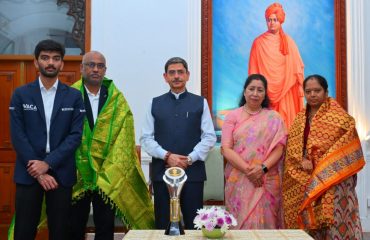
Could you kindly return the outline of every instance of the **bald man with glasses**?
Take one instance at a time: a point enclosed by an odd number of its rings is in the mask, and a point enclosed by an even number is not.
[[[94,51],[85,54],[82,61],[81,68],[82,78],[72,86],[81,91],[84,101],[86,112],[82,142],[76,153],[77,177],[77,183],[73,189],[73,193],[70,240],[80,240],[85,239],[85,230],[89,215],[91,202],[93,207],[93,218],[95,226],[95,240],[114,240],[114,222],[116,216],[120,217],[129,228],[140,229],[154,228],[154,210],[136,151],[133,116],[129,106],[123,95],[116,87],[113,81],[105,77],[106,69],[106,59],[100,52]]]

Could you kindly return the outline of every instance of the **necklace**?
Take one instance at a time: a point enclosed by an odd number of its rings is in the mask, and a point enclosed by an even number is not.
[[[247,105],[244,105],[244,109],[248,114],[252,116],[258,114],[260,111],[261,113],[262,107],[260,107],[257,111],[251,112],[252,111],[248,110]]]

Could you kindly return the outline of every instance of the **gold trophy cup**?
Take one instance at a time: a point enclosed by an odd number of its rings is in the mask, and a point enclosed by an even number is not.
[[[166,235],[172,235],[170,236],[179,235],[185,235],[184,229],[180,221],[180,211],[181,213],[180,204],[180,195],[182,188],[184,184],[187,179],[187,175],[186,175],[184,170],[178,167],[171,167],[166,170],[164,176],[163,174],[163,179],[167,186],[169,192],[170,198],[170,221],[167,228],[165,232]]]

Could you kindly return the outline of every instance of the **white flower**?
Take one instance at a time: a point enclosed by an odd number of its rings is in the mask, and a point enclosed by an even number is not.
[[[205,228],[209,231],[211,231],[216,228],[220,228],[222,232],[226,232],[229,228],[231,226],[236,226],[237,222],[233,215],[228,212],[222,208],[213,206],[212,207],[199,209],[197,211],[197,215],[194,220],[194,224],[195,228],[200,229]]]

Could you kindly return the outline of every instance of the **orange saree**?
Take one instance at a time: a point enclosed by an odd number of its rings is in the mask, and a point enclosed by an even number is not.
[[[283,205],[285,225],[288,228],[302,228],[308,230],[315,239],[333,239],[337,237],[344,239],[361,239],[362,237],[357,198],[355,191],[356,181],[356,173],[362,169],[365,163],[360,143],[355,126],[355,120],[345,112],[335,100],[329,98],[322,105],[312,120],[306,146],[307,158],[312,161],[314,168],[311,173],[302,169],[304,128],[306,124],[305,109],[298,114],[289,132],[284,168],[283,183]]]
[[[303,107],[303,94],[302,87],[304,75],[304,66],[298,49],[293,39],[286,35],[288,50],[288,55],[283,55],[280,51],[280,38],[279,34],[274,34],[267,32],[261,35],[254,40],[250,53],[248,73],[249,74],[259,73],[265,76],[268,82],[268,95],[271,101],[271,108],[279,112],[288,128],[293,121],[297,113],[301,111]]]

